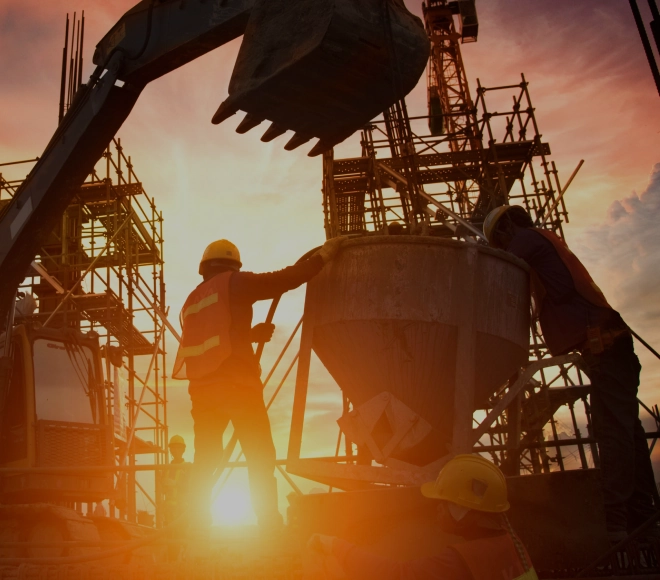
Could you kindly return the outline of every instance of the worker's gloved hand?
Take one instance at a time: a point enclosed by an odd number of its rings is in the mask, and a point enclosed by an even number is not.
[[[328,556],[332,555],[332,550],[333,544],[335,537],[326,535],[318,534],[313,534],[309,540],[307,544],[308,549],[319,553]]]
[[[345,241],[344,237],[339,236],[326,241],[317,253],[323,260],[325,265],[329,262],[334,258]]]
[[[264,343],[269,342],[272,338],[275,329],[275,325],[271,323],[259,323],[251,329],[250,337],[252,343]]]

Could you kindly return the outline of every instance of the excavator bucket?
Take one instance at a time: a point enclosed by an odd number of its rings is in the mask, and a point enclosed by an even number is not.
[[[257,0],[253,7],[229,87],[229,96],[221,105],[212,120],[216,125],[241,110],[248,113],[236,129],[241,134],[268,120],[272,123],[263,136],[262,141],[269,141],[289,130],[296,132],[284,148],[291,150],[313,138],[320,139],[309,155],[319,155],[345,139],[414,88],[425,68],[429,53],[429,42],[421,21],[407,10],[402,0]]]

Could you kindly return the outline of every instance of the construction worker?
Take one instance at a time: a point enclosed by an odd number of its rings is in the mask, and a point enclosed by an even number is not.
[[[165,490],[165,523],[166,525],[176,520],[184,513],[187,506],[188,469],[180,467],[188,463],[182,458],[186,448],[185,440],[179,435],[173,435],[169,442],[169,449],[171,456],[170,465],[174,467],[166,471],[163,483]]]
[[[186,448],[185,440],[179,435],[173,435],[169,442],[169,450],[171,455],[170,468],[165,473],[163,483],[165,491],[164,522],[166,526],[180,520],[181,516],[187,513],[189,501],[189,484],[190,474],[188,468],[181,467],[188,464],[183,458]],[[182,545],[174,543],[167,546],[167,561],[177,561],[181,555]],[[169,532],[169,539],[177,539],[181,537],[182,527],[176,527]]]
[[[625,539],[626,534],[653,515],[656,494],[653,471],[644,429],[639,418],[637,395],[641,367],[634,351],[631,333],[619,313],[612,308],[581,262],[569,249],[563,240],[548,230],[536,228],[529,214],[520,206],[501,206],[489,213],[484,223],[484,232],[491,246],[508,251],[526,262],[531,268],[532,296],[545,342],[553,356],[579,350],[586,365],[585,371],[591,381],[591,421],[599,449],[602,487],[608,535],[613,543]]]
[[[421,491],[424,496],[438,501],[438,518],[443,531],[465,538],[464,542],[447,546],[436,556],[401,562],[377,556],[339,538],[315,534],[308,543],[309,548],[325,556],[325,568],[331,576],[360,580],[404,580],[426,579],[461,580],[536,580],[537,576],[526,550],[513,531],[505,514],[509,507],[505,477],[493,463],[478,455],[458,455],[447,463],[436,480],[422,485]]]
[[[181,312],[182,338],[174,367],[173,378],[188,378],[195,432],[195,493],[201,503],[196,507],[203,524],[208,517],[213,472],[223,457],[222,437],[230,420],[247,460],[252,504],[260,526],[271,529],[282,526],[282,517],[278,510],[277,486],[274,473],[276,456],[268,417],[263,398],[260,366],[251,344],[268,342],[273,335],[274,325],[262,323],[252,328],[253,304],[257,301],[274,298],[305,283],[317,274],[337,253],[344,239],[336,238],[326,242],[319,251],[309,258],[277,272],[259,274],[241,271],[242,265],[238,248],[228,240],[219,240],[207,246],[200,263],[199,272],[203,280],[187,299]]]

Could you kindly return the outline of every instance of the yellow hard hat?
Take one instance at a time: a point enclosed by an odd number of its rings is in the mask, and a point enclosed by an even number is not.
[[[508,205],[503,205],[496,208],[490,212],[487,216],[484,221],[483,227],[483,231],[489,243],[493,244],[492,235],[496,228],[499,221],[512,207]]]
[[[478,455],[457,455],[446,464],[435,481],[423,484],[421,490],[423,495],[430,498],[450,501],[458,505],[474,510],[495,513],[506,512],[510,506],[507,497],[507,487],[505,477],[498,467],[491,462]]]
[[[181,445],[186,446],[185,441],[182,436],[178,435],[173,435],[175,436],[172,436],[169,442],[169,446],[176,445]]]
[[[231,242],[225,239],[221,239],[213,242],[207,246],[200,262],[199,273],[202,274],[202,264],[210,260],[225,260],[236,264],[241,268],[240,254],[238,248]]]

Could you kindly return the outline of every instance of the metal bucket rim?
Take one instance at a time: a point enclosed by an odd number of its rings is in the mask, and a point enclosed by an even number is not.
[[[509,252],[479,244],[465,242],[453,239],[439,238],[428,236],[402,235],[366,235],[362,236],[352,236],[343,243],[342,248],[346,248],[367,245],[403,244],[432,245],[463,249],[475,248],[480,252],[505,260],[522,269],[526,272],[530,272],[531,269],[527,263]]]

